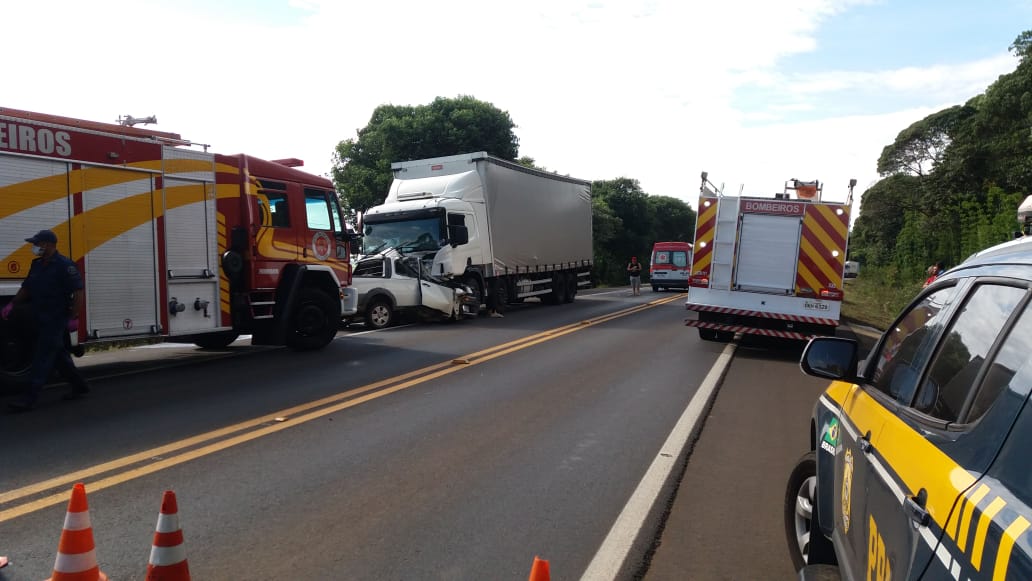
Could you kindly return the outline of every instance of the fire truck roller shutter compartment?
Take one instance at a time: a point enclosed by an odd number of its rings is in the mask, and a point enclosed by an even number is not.
[[[107,338],[156,334],[160,328],[158,284],[159,279],[154,212],[155,207],[153,174],[145,171],[89,166],[77,173],[82,179],[77,185],[74,172],[70,181],[72,189],[82,191],[83,214],[80,218],[85,237],[83,250],[85,255],[87,321],[89,334],[97,338]]]
[[[736,269],[735,288],[740,290],[781,294],[794,294],[799,242],[802,222],[800,217],[743,213],[739,246],[740,250]]]

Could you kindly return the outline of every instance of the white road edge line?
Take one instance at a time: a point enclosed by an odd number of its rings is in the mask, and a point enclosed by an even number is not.
[[[619,573],[630,550],[661,490],[681,456],[695,428],[714,395],[721,378],[729,365],[736,347],[735,343],[729,343],[725,348],[693,397],[610,530],[607,536],[581,578],[581,581],[613,581]]]

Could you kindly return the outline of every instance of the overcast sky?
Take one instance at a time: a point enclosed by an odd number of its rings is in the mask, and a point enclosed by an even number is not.
[[[857,196],[877,179],[876,162],[882,148],[907,126],[933,112],[968,100],[1018,64],[1007,48],[1025,28],[1032,28],[1032,0],[752,0],[713,2],[685,0],[354,1],[346,0],[38,0],[5,3],[0,106],[113,123],[119,115],[157,116],[156,129],[173,132],[220,153],[246,153],[270,159],[299,156],[311,173],[328,174],[334,145],[357,134],[379,104],[422,105],[438,97],[474,96],[511,114],[521,151],[548,169],[587,180],[636,178],[648,194],[679,197],[696,207],[700,171],[735,193],[771,195],[789,178],[825,181],[825,199],[844,199],[849,178],[858,179]]]

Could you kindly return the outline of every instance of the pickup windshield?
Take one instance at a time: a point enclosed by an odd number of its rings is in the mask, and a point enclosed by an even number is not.
[[[363,254],[373,254],[389,248],[396,248],[403,252],[437,251],[445,242],[444,225],[441,217],[433,217],[390,222],[366,224],[364,228],[363,249]]]

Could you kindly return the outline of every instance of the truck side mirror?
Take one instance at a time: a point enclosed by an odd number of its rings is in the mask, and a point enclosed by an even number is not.
[[[462,225],[448,225],[449,242],[452,247],[467,244],[469,241],[467,227]]]

